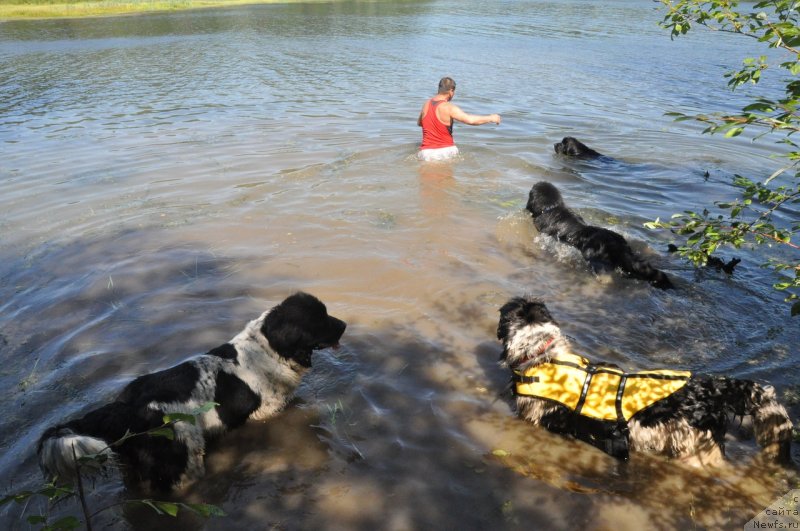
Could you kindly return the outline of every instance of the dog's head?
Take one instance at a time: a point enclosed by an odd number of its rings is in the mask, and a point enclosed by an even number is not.
[[[601,157],[602,155],[584,144],[573,137],[564,137],[561,142],[554,144],[554,149],[557,154],[566,156],[582,158],[594,158]]]
[[[261,331],[267,339],[270,346],[282,357],[293,360],[304,367],[310,367],[312,351],[332,347],[336,347],[346,328],[346,322],[328,315],[326,307],[320,300],[310,294],[299,292],[287,298],[281,303],[270,310],[264,319]]]
[[[564,206],[562,197],[558,189],[551,183],[544,181],[540,181],[531,188],[526,208],[535,218],[555,208],[559,208]]]
[[[514,297],[500,308],[500,317],[497,330],[497,338],[502,341],[504,348],[500,360],[511,368],[533,359],[542,354],[547,345],[555,338],[560,337],[560,329],[543,302],[539,299],[523,297]]]

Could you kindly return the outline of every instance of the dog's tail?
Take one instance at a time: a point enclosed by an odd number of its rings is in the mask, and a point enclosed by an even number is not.
[[[46,477],[69,481],[74,480],[77,476],[79,469],[83,471],[97,471],[102,465],[103,458],[114,457],[107,441],[96,437],[75,433],[70,427],[57,426],[47,430],[40,439],[38,445],[39,466]],[[90,459],[96,455],[99,459]]]
[[[623,258],[622,269],[632,277],[650,282],[654,286],[661,289],[674,289],[674,286],[668,277],[665,273],[653,267],[645,260],[635,255],[632,250],[623,254]]]
[[[750,415],[752,419],[755,439],[764,452],[781,462],[791,462],[790,456],[793,425],[785,409],[777,400],[775,390],[772,386],[763,386],[751,381],[739,381],[743,388],[730,394],[728,404],[732,405],[735,415]]]

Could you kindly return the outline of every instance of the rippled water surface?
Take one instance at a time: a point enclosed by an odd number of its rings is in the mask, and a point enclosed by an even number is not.
[[[723,74],[755,52],[736,39],[697,32],[673,42],[657,24],[662,16],[655,4],[633,0],[524,0],[510,1],[444,0],[275,5],[98,19],[0,23],[0,387],[0,477],[6,490],[33,488],[40,480],[33,447],[44,428],[111,398],[130,379],[218,346],[265,309],[299,288],[315,294],[349,325],[340,351],[319,353],[293,404],[275,420],[251,423],[214,443],[205,479],[177,500],[217,503],[229,516],[204,522],[189,516],[166,522],[145,511],[114,508],[98,519],[111,527],[238,529],[517,529],[739,527],[798,482],[795,475],[755,460],[752,443],[730,440],[731,463],[721,470],[689,471],[666,461],[638,456],[625,465],[587,447],[524,425],[500,396],[508,377],[498,366],[497,310],[511,295],[539,295],[582,353],[633,368],[673,366],[770,382],[798,419],[798,327],[750,251],[735,251],[743,260],[733,277],[696,270],[665,252],[671,235],[643,229],[643,222],[732,197],[731,177],[737,173],[764,178],[778,167],[773,143],[701,136],[697,127],[673,122],[663,113],[737,108],[743,95],[727,93]],[[673,278],[679,289],[663,293],[638,282],[593,276],[571,250],[539,236],[523,209],[529,188],[537,180],[553,181],[584,219],[620,232]],[[455,126],[461,157],[450,165],[421,165],[414,157],[420,137],[416,114],[443,74],[457,79],[456,103],[469,113],[501,113],[502,125]],[[570,133],[615,160],[580,163],[555,158],[551,145]],[[96,485],[89,503],[98,508],[135,495],[113,478]],[[2,506],[1,528],[27,528],[19,514],[39,514],[40,504]]]

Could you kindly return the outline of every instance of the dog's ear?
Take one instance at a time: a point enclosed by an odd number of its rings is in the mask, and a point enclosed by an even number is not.
[[[674,286],[667,275],[661,271],[651,266],[649,262],[636,255],[632,251],[628,250],[620,256],[621,269],[627,273],[632,277],[648,281],[654,286],[661,289],[674,289]]]
[[[273,310],[267,316],[261,329],[271,348],[281,356],[288,359],[293,359],[306,368],[311,366],[313,339],[308,332],[298,325],[287,320],[282,312]]]
[[[497,331],[496,330],[497,339],[503,342],[507,339],[509,332],[509,324],[507,319],[503,319],[502,315],[498,324]]]
[[[323,315],[327,318],[324,305],[311,295],[300,292],[289,297],[268,312],[261,327],[261,331],[268,341],[271,348],[284,358],[293,359],[308,368],[311,364],[311,357],[315,340],[307,323],[320,319]]]
[[[501,362],[506,360],[508,351],[506,345],[505,347],[510,331],[510,325],[509,321],[501,316],[497,329],[497,337],[503,344],[503,349],[499,357],[499,359]]]
[[[568,145],[568,151],[569,155],[576,156],[580,156],[587,152],[588,148],[581,142],[574,138],[570,137]]]
[[[314,296],[303,292],[293,294],[268,312],[261,326],[261,332],[267,339],[272,349],[284,358],[293,359],[305,367],[310,367],[312,352],[319,349],[336,346],[346,327],[346,322],[328,315],[325,305]]]
[[[505,343],[511,332],[512,323],[518,319],[517,315],[526,302],[526,299],[520,297],[516,297],[511,299],[502,306],[499,311],[500,315],[497,331],[497,338]]]

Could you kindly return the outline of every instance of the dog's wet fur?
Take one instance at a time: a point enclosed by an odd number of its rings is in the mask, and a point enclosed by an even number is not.
[[[611,453],[603,444],[613,430],[621,431],[626,445],[625,452],[648,452],[678,459],[692,465],[718,464],[724,456],[725,434],[734,416],[752,416],[755,440],[768,455],[780,462],[790,463],[792,424],[783,406],[777,402],[774,389],[752,381],[715,376],[692,375],[683,388],[633,415],[624,427],[581,416],[561,403],[533,397],[516,395],[515,410],[521,418],[556,433],[575,437]],[[500,364],[512,370],[523,371],[534,365],[550,361],[565,353],[573,353],[572,346],[542,301],[531,297],[517,297],[508,301],[500,310],[497,336],[503,345]]]
[[[63,480],[74,479],[77,460],[93,455],[104,454],[121,464],[127,480],[137,484],[146,490],[163,491],[187,486],[204,474],[204,457],[207,439],[241,425],[249,419],[266,419],[280,411],[292,396],[304,373],[311,367],[312,352],[337,346],[346,326],[345,322],[329,315],[324,304],[312,295],[300,292],[292,295],[251,322],[229,342],[171,368],[138,377],[127,385],[114,401],[77,418],[49,428],[40,438],[38,448],[40,466],[47,477]],[[183,420],[174,424],[174,439],[156,435],[138,435],[110,448],[128,433],[143,433],[163,425],[163,416],[170,413],[195,414],[199,407],[211,402],[217,404],[210,410],[197,414],[195,424]]]
[[[665,273],[651,266],[649,262],[635,253],[623,236],[611,230],[586,224],[583,219],[565,206],[560,191],[552,184],[544,180],[535,184],[530,191],[526,208],[530,213],[538,231],[577,248],[595,272],[618,270],[629,277],[646,281],[661,289],[670,289],[675,287]]]
[[[585,145],[574,137],[566,136],[559,142],[554,144],[554,149],[555,153],[563,156],[584,159],[590,159],[605,158],[606,156]]]

